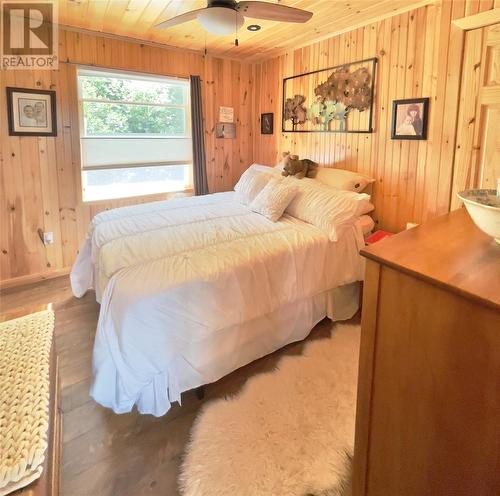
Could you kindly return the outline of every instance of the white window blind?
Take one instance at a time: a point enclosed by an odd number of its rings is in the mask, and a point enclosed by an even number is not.
[[[88,138],[82,139],[83,170],[123,167],[157,165],[177,165],[191,162],[191,155],[192,151],[190,138],[117,138]]]
[[[190,188],[192,183],[192,147],[190,121],[189,80],[80,68],[78,72],[78,84],[83,190],[84,200],[95,200],[173,191]]]

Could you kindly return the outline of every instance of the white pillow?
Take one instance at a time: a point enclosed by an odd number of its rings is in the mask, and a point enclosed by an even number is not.
[[[282,216],[285,210],[296,194],[298,189],[297,181],[289,179],[271,178],[266,185],[255,198],[250,205],[251,210],[260,214],[275,222]]]
[[[371,183],[375,181],[374,179],[356,172],[328,167],[318,167],[315,179],[323,184],[343,190],[358,192],[362,191]]]
[[[252,163],[247,170],[261,171],[273,174],[274,173],[275,174],[276,172],[273,167],[268,166],[256,163]]]
[[[372,210],[373,206],[370,202],[370,196],[363,193],[357,193],[333,188],[320,184],[314,180],[305,178],[297,181],[298,191],[289,205],[285,212],[294,217],[314,225],[323,231],[331,241],[337,241],[349,227],[353,225],[358,217],[368,210]]]
[[[235,197],[238,202],[248,206],[276,172],[273,172],[272,168],[253,163],[242,175],[239,180],[234,189],[236,193]]]
[[[375,206],[370,201],[366,202],[364,200],[360,206],[359,213],[359,215],[363,215],[367,214],[371,212],[375,209]]]

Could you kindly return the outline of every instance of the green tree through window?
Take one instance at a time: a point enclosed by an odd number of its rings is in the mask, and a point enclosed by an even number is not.
[[[183,191],[192,187],[192,148],[189,113],[189,83],[185,80],[132,73],[111,72],[82,68],[78,70],[80,120],[81,125],[82,185],[84,201],[88,201],[153,194],[172,191]]]
[[[85,131],[86,136],[149,135],[174,136],[184,135],[186,126],[184,108],[186,96],[184,88],[180,86],[140,80],[130,80],[119,78],[95,77],[84,77],[81,82]]]

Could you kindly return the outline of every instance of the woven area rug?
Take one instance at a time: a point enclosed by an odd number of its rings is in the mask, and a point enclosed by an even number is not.
[[[199,416],[193,428],[179,479],[180,490],[184,496],[299,496],[310,495],[347,496],[351,494],[350,483],[351,461],[353,449],[360,332],[359,326],[335,325],[330,338],[308,342],[301,356],[291,356],[281,359],[276,370],[250,379],[238,396],[209,403]]]
[[[50,311],[43,311],[5,322],[0,324],[0,496],[7,494],[32,482],[40,476],[47,446],[48,414],[50,392],[49,375],[49,360],[54,324],[54,313]]]

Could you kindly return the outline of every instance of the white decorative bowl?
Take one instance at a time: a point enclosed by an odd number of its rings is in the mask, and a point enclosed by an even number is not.
[[[493,237],[498,244],[500,244],[500,197],[498,197],[495,189],[475,189],[459,192],[457,195],[464,203],[467,210],[477,227],[487,234]]]

